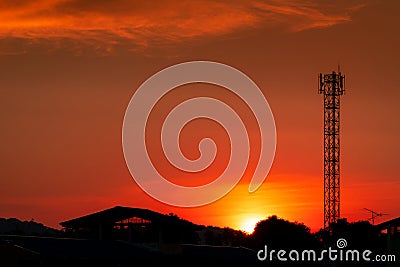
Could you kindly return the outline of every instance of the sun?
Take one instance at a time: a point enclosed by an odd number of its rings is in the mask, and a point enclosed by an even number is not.
[[[244,219],[240,228],[240,230],[241,230],[249,234],[251,234],[254,230],[255,227],[258,222],[262,220],[260,217],[249,217]]]

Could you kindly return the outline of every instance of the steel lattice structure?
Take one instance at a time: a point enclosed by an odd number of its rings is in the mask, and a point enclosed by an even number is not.
[[[328,228],[330,224],[337,221],[340,217],[340,98],[344,91],[344,74],[333,72],[330,74],[319,74],[319,93],[324,95],[324,228]]]

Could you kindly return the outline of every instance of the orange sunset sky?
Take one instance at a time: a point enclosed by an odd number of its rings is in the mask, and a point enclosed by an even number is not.
[[[323,100],[317,91],[318,73],[328,73],[340,66],[346,77],[346,92],[341,102],[341,215],[351,221],[368,219],[370,215],[363,207],[390,214],[376,220],[378,222],[400,216],[399,133],[400,68],[399,1],[373,0],[328,1],[266,0],[240,1],[158,1],[119,0],[111,1],[48,0],[28,1],[0,0],[0,140],[0,217],[14,217],[24,220],[34,220],[56,228],[61,221],[118,205],[146,208],[163,213],[174,213],[195,223],[243,229],[247,219],[254,222],[274,214],[289,220],[303,222],[314,231],[323,227]],[[245,175],[237,187],[219,201],[197,208],[178,208],[158,202],[143,192],[133,180],[126,166],[121,145],[122,124],[126,107],[135,91],[150,76],[168,66],[192,60],[208,60],[227,64],[245,73],[259,86],[269,103],[275,118],[277,137],[275,161],[266,180],[255,193],[247,193],[250,175]],[[182,132],[182,149],[188,156],[196,157],[198,139],[208,135],[216,137],[220,154],[208,172],[194,177],[175,177],[175,182],[187,185],[197,185],[213,179],[225,165],[226,134],[217,125],[204,121],[195,123]],[[183,95],[212,93],[216,91],[211,85],[184,86],[185,93],[172,95],[159,109],[161,113],[167,111],[170,104]],[[162,163],[162,154],[155,156]]]

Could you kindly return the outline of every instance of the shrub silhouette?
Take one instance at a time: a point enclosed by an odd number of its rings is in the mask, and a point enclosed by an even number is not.
[[[305,248],[309,249],[318,247],[319,242],[310,231],[310,228],[303,224],[304,223],[293,222],[280,218],[275,215],[269,217],[266,219],[258,222],[253,233],[250,237],[250,246],[255,249],[260,249],[266,245],[274,249],[296,249]]]

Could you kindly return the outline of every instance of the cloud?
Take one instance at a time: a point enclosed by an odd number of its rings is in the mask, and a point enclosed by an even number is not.
[[[318,1],[312,2],[296,0],[287,1],[281,0],[225,1],[194,0],[190,1],[172,0],[154,0],[150,1],[138,0],[39,0],[35,1],[21,0],[0,0],[0,39],[13,38],[57,42],[57,40],[74,40],[84,44],[96,45],[100,47],[110,47],[124,41],[139,47],[184,41],[189,39],[223,35],[251,28],[283,26],[291,31],[300,31],[315,28],[327,27],[350,21],[352,12],[363,6],[359,5],[335,6],[335,12],[330,12],[328,8],[320,5]]]
[[[334,8],[327,6],[322,6],[319,2],[314,3],[305,1],[301,5],[295,1],[285,1],[283,5],[279,4],[279,1],[271,1],[267,2],[255,2],[254,5],[261,13],[263,18],[269,18],[273,24],[279,23],[286,26],[294,31],[301,31],[316,28],[324,28],[351,21],[350,11],[353,10],[350,8],[338,8],[338,5]]]

